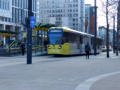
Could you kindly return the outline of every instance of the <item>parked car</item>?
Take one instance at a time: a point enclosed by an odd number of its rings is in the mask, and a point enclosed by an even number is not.
[[[102,46],[101,50],[102,52],[106,52],[107,51],[107,47],[106,46]],[[110,45],[109,47],[109,51],[112,51],[112,47]]]

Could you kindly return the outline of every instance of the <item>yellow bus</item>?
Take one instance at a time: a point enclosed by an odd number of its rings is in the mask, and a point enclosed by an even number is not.
[[[49,29],[48,32],[48,40],[49,44],[47,46],[47,50],[49,55],[68,55],[81,54],[85,54],[85,47],[86,43],[89,43],[90,44],[91,52],[92,54],[94,50],[94,35],[89,34],[82,32],[70,29],[71,28],[63,27],[53,27]],[[97,38],[97,53],[101,52],[100,51],[101,44],[102,40],[99,38]]]

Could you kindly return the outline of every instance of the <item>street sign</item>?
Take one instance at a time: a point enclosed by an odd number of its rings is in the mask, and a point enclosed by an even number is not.
[[[30,26],[31,28],[35,28],[35,17],[30,17]]]

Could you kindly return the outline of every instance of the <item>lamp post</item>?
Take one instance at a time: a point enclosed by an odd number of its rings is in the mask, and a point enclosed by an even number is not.
[[[115,16],[113,16],[113,53],[115,53]]]
[[[94,35],[95,33],[94,38],[94,54],[96,57],[97,52],[96,43],[97,31],[97,11],[96,0],[94,0],[95,13],[94,28]]]
[[[108,19],[109,11],[108,9],[109,5],[109,0],[107,0],[106,3],[106,21],[107,27],[106,31],[107,29],[106,34],[106,40],[107,44],[106,42],[107,52],[107,58],[109,58],[110,57],[109,52],[109,21],[108,23],[109,17]]]
[[[27,23],[28,27],[27,34],[27,64],[32,64],[32,28],[30,26],[30,17],[33,16],[32,9],[32,0],[28,0],[28,17],[27,21],[28,25]]]
[[[118,57],[119,53],[119,37],[120,27],[119,23],[120,25],[120,0],[118,1],[117,14],[117,47],[116,54]]]

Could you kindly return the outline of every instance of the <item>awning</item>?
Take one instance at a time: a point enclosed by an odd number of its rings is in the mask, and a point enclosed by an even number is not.
[[[54,24],[45,24],[39,23],[37,24],[36,25],[36,26],[34,30],[37,31],[43,31],[48,32],[49,28],[58,26]]]
[[[0,30],[0,35],[11,36],[17,34],[17,33],[12,31]]]

